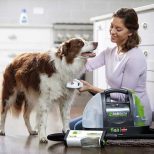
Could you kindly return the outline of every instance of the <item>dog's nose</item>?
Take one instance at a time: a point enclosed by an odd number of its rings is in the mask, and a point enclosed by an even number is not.
[[[93,45],[96,49],[98,45],[98,42],[93,42]]]

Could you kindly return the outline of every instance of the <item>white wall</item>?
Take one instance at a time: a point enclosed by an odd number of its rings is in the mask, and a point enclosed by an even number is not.
[[[22,8],[26,8],[28,12],[29,20],[29,24],[38,24],[42,25],[51,24],[57,22],[89,22],[89,18],[100,15],[113,12],[121,7],[137,7],[154,3],[154,0],[0,0],[0,24],[14,24],[18,23],[19,19],[20,12]],[[44,9],[44,14],[41,15],[33,14],[33,9],[37,7],[40,7]]]

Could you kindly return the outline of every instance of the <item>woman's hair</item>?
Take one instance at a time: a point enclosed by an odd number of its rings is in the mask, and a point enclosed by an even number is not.
[[[128,40],[126,42],[123,46],[122,48],[123,52],[126,52],[131,49],[138,46],[140,42],[140,38],[138,34],[138,30],[139,26],[138,22],[138,18],[137,14],[134,9],[130,8],[123,8],[119,9],[115,14],[114,12],[113,17],[117,17],[123,19],[123,20],[125,27],[133,34],[130,36],[128,36]]]

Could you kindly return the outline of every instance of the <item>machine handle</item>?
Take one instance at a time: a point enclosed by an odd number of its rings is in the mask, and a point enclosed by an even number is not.
[[[49,140],[56,141],[64,141],[64,139],[66,134],[64,133],[54,133],[56,134],[51,134],[47,136],[48,141]]]
[[[112,89],[108,89],[104,91],[105,94],[116,93],[128,94],[129,91],[128,90],[123,88],[118,89],[114,89],[110,88]]]

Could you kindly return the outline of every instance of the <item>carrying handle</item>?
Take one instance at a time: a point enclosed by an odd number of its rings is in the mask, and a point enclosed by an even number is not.
[[[105,94],[116,93],[128,94],[128,90],[123,88],[118,89],[114,89],[110,88],[112,89],[108,89],[104,91]]]

